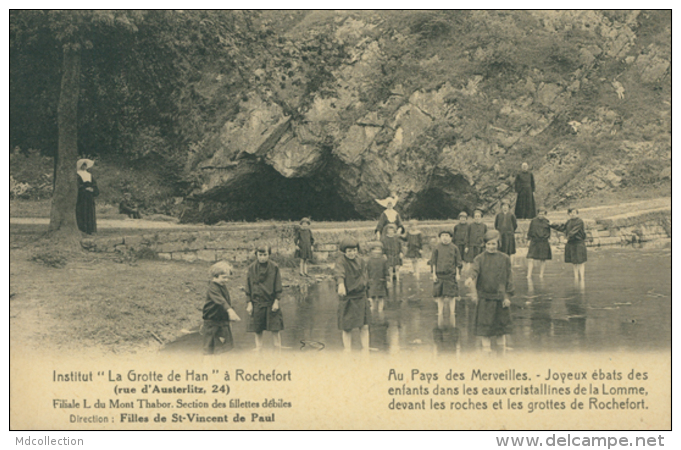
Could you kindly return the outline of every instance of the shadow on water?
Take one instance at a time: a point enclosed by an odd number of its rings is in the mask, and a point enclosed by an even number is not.
[[[525,262],[521,257],[513,269],[516,291],[512,301],[513,331],[506,343],[516,352],[548,351],[552,352],[571,351],[663,350],[671,347],[671,248],[652,248],[636,249],[629,247],[619,249],[589,250],[585,286],[575,285],[571,266],[562,263],[562,254],[557,254],[547,265],[544,278],[540,280],[536,270],[533,280],[527,280]],[[394,284],[380,311],[378,305],[373,306],[370,330],[370,345],[373,351],[387,353],[429,352],[433,354],[457,355],[478,350],[480,345],[475,335],[475,306],[466,287],[460,282],[462,298],[456,302],[455,315],[450,314],[448,304],[440,317],[432,295],[432,283],[427,273],[422,273],[419,281],[412,273],[403,273],[400,284]],[[341,334],[337,327],[337,297],[332,279],[326,279],[297,286],[286,292],[282,306],[286,328],[282,333],[282,344],[293,352],[342,351]],[[196,330],[165,346],[164,351],[201,353],[201,337]],[[254,347],[253,335],[246,332],[246,320],[233,324],[235,352],[248,352]],[[353,335],[353,345],[359,350],[359,336]],[[271,346],[271,341],[265,332],[265,344]],[[244,310],[241,318],[248,318]]]

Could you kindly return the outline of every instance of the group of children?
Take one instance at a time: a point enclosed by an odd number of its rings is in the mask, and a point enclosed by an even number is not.
[[[456,301],[460,299],[459,282],[463,274],[467,274],[466,284],[476,305],[475,320],[475,334],[481,338],[483,351],[491,351],[495,339],[499,349],[506,349],[505,336],[510,332],[510,298],[514,292],[511,255],[515,254],[515,233],[517,223],[508,203],[503,203],[501,212],[495,217],[495,230],[488,230],[481,210],[475,210],[472,224],[464,211],[459,216],[459,223],[453,228],[440,231],[429,261],[433,284],[433,297],[438,306],[438,317],[442,317],[446,305],[452,320],[455,316]],[[381,312],[393,280],[398,282],[403,257],[402,242],[406,241],[407,249],[406,257],[412,260],[413,271],[418,280],[419,272],[417,266],[423,247],[424,239],[416,221],[411,220],[407,231],[393,223],[386,224],[379,240],[369,243],[369,257],[365,260],[360,254],[359,241],[350,237],[343,238],[339,244],[340,257],[336,262],[333,275],[339,296],[338,323],[345,351],[350,351],[352,344],[352,331],[358,328],[362,349],[369,351],[369,327],[372,308]],[[270,259],[271,247],[263,245],[256,249],[256,260],[248,268],[246,285],[247,309],[250,319],[248,330],[255,333],[255,350],[261,350],[264,330],[272,333],[275,348],[281,348],[281,332],[284,327],[279,301],[282,293],[282,282],[279,267]],[[541,278],[544,274],[545,262],[552,257],[549,242],[551,228],[564,232],[568,238],[565,250],[565,261],[574,264],[575,280],[584,280],[584,265],[586,255],[584,222],[579,218],[577,210],[569,210],[570,220],[562,225],[551,224],[546,217],[546,210],[540,209],[537,216],[530,224],[527,237],[530,243],[528,253],[528,279],[532,276],[534,259],[539,261]],[[211,266],[210,273],[212,278],[203,312],[204,353],[209,354],[231,349],[233,345],[230,322],[241,320],[232,307],[226,283],[233,270],[229,263],[223,261]],[[309,218],[304,218],[295,233],[296,255],[301,259],[300,276],[308,276],[307,267],[313,256],[312,247],[314,243]],[[468,264],[467,270],[463,270],[464,263]]]

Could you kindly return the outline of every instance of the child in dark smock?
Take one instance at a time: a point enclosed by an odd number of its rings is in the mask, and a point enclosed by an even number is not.
[[[370,254],[367,263],[367,272],[369,285],[368,294],[371,304],[372,311],[376,305],[379,313],[383,311],[384,305],[384,300],[388,295],[388,291],[390,283],[390,271],[386,257],[383,253],[381,242],[373,242],[369,244],[370,250]]]
[[[282,281],[279,267],[270,259],[271,249],[268,245],[261,245],[256,250],[257,260],[248,267],[247,280],[245,292],[248,299],[247,310],[252,317],[247,331],[255,333],[255,350],[259,352],[262,348],[262,337],[264,331],[270,331],[273,336],[273,341],[276,348],[281,349],[281,332],[284,328],[283,317],[279,303],[282,291]]]
[[[466,252],[464,258],[465,262],[472,263],[475,257],[480,254],[483,253],[485,248],[484,237],[487,232],[487,225],[482,222],[483,215],[481,210],[475,210],[474,215],[474,222],[470,224],[466,241]]]
[[[585,284],[585,263],[587,260],[587,252],[585,243],[586,237],[585,225],[582,219],[578,217],[578,209],[568,209],[568,214],[571,218],[564,224],[550,224],[550,227],[566,234],[567,241],[565,248],[565,262],[573,264],[573,270],[575,283]]]
[[[498,213],[495,219],[495,228],[500,234],[501,238],[500,251],[510,256],[516,254],[515,231],[517,228],[517,221],[515,215],[511,212],[509,203],[503,201],[502,206],[502,211]]]
[[[388,224],[385,229],[385,234],[381,239],[383,247],[383,251],[386,256],[391,273],[391,281],[393,276],[398,283],[399,281],[399,270],[402,264],[402,259],[403,255],[401,238],[396,234],[397,230],[397,226],[394,224]]]
[[[240,321],[239,317],[232,307],[229,293],[226,284],[233,271],[232,266],[224,260],[212,265],[209,272],[212,280],[209,284],[206,301],[203,308],[203,318],[204,322],[201,330],[203,335],[203,353],[207,355],[225,352],[233,349],[233,339],[231,330],[230,321]]]
[[[475,316],[475,335],[481,336],[483,352],[491,352],[491,344],[493,339],[502,352],[506,349],[506,335],[511,332],[510,298],[514,293],[514,285],[510,257],[498,250],[500,238],[499,231],[491,230],[485,234],[485,251],[476,257],[470,269],[470,275],[466,283],[469,287],[473,288],[473,299],[477,304]]]
[[[468,216],[466,212],[462,211],[458,216],[459,220],[458,224],[454,226],[453,235],[453,241],[459,250],[462,259],[465,255],[466,243],[467,242],[469,229]]]
[[[366,262],[359,255],[359,243],[354,238],[343,238],[340,243],[339,248],[341,255],[335,265],[334,274],[338,286],[337,290],[339,297],[338,326],[342,333],[343,346],[346,352],[350,352],[352,345],[351,330],[360,329],[360,339],[363,351],[369,352],[369,327],[371,316],[370,306],[367,297],[368,280]]]
[[[462,260],[457,246],[452,243],[452,231],[444,230],[439,233],[439,242],[432,252],[430,263],[432,271],[432,278],[434,283],[433,290],[433,295],[438,307],[438,321],[441,322],[443,318],[444,308],[445,303],[449,303],[450,319],[452,326],[456,326],[455,321],[455,307],[459,294],[457,279],[457,273],[462,264]]]
[[[418,227],[418,222],[415,220],[410,220],[409,225],[409,229],[405,236],[401,238],[407,242],[407,249],[406,258],[411,259],[412,265],[412,273],[414,273],[417,280],[420,279],[420,273],[418,269],[418,262],[421,257],[421,251],[423,247],[423,237],[421,231]]]
[[[313,256],[312,246],[315,242],[310,229],[311,221],[308,217],[301,219],[300,226],[295,231],[294,243],[298,248],[296,253],[299,258],[301,258],[300,267],[300,276],[309,276],[307,271],[308,261],[312,260]]]
[[[535,260],[539,261],[540,273],[540,278],[543,278],[545,269],[546,261],[552,259],[552,253],[549,241],[551,234],[551,230],[549,221],[546,217],[546,209],[539,208],[537,217],[532,220],[528,229],[527,238],[529,242],[529,247],[527,255],[528,269],[527,278],[531,280]]]

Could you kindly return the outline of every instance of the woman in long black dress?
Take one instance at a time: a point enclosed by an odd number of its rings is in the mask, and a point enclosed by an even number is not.
[[[79,230],[88,234],[97,232],[96,222],[95,203],[94,199],[99,195],[99,191],[93,176],[87,171],[94,165],[94,161],[87,159],[80,159],[77,163],[77,171],[78,193],[76,208],[76,217]]]
[[[533,219],[536,215],[536,207],[534,198],[535,184],[533,174],[529,171],[529,167],[527,163],[523,163],[521,167],[522,171],[516,176],[514,188],[517,195],[515,210],[515,215],[517,219]]]

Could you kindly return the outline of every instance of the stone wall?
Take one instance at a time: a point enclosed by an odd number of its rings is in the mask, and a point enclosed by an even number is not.
[[[292,257],[295,251],[293,226],[273,226],[256,229],[222,229],[217,226],[203,231],[157,231],[153,233],[127,236],[92,238],[81,241],[83,247],[93,252],[116,253],[151,251],[161,259],[170,260],[214,262],[220,260],[227,260],[237,264],[243,264],[252,259],[256,243],[267,243],[272,246],[273,254],[285,257]],[[587,227],[587,246],[592,247],[622,245],[671,238],[671,210],[665,209],[638,215],[622,215],[600,220],[584,220]],[[315,240],[315,260],[320,263],[333,259],[341,236],[349,235],[355,237],[363,248],[374,238],[374,228],[366,226],[346,229],[313,229]],[[453,227],[454,222],[434,224],[424,224],[420,226],[427,244],[434,243],[440,230]],[[526,238],[529,221],[520,221],[516,235],[517,247],[522,249],[528,245]],[[562,248],[565,243],[564,234],[553,232],[550,243],[555,248]],[[486,222],[489,228],[493,227],[493,222]]]

